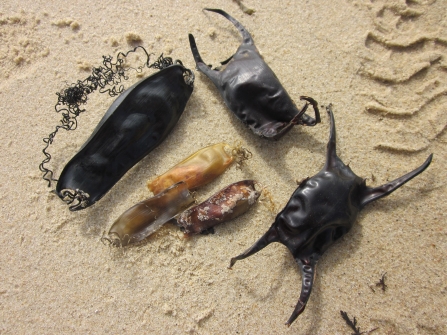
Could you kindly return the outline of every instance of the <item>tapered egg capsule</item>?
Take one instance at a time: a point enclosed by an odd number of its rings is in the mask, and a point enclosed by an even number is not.
[[[199,150],[185,159],[163,174],[147,182],[148,189],[155,194],[178,182],[183,181],[187,184],[188,189],[194,189],[204,185],[210,182],[219,176],[235,161],[240,166],[245,160],[251,157],[251,153],[246,149],[239,146],[232,147],[226,143],[220,143],[208,146]]]
[[[169,58],[160,57],[155,63],[150,66],[161,70],[135,84],[120,95],[111,105],[89,138],[74,157],[65,166],[58,180],[56,187],[56,194],[71,207],[68,208],[73,211],[81,210],[94,204],[104,196],[123,176],[131,168],[163,142],[172,131],[183,113],[189,98],[193,91],[194,76],[191,70],[187,69],[178,61],[174,62]],[[76,119],[70,119],[61,123],[64,125],[73,123],[76,129]],[[65,113],[77,115],[74,111],[60,109]],[[41,169],[46,175],[49,170],[41,165]],[[54,132],[49,138],[47,143],[53,140]],[[60,128],[65,130],[65,126],[57,126],[56,131]],[[52,156],[46,153],[48,159]]]
[[[107,235],[102,238],[106,240],[117,246],[125,246],[142,240],[154,232],[171,219],[194,202],[194,200],[187,187],[186,183],[180,182],[163,191],[155,196],[138,203],[126,211],[114,222]]]
[[[219,191],[207,200],[181,213],[177,218],[177,223],[183,228],[185,233],[189,235],[201,233],[223,222],[228,221],[248,211],[253,204],[254,205],[262,192],[255,189],[255,181],[251,180],[243,180],[232,184]]]

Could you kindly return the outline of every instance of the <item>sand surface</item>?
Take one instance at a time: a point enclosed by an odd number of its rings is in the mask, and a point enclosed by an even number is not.
[[[340,309],[356,317],[363,332],[379,327],[373,334],[447,334],[447,316],[446,134],[447,114],[447,4],[446,0],[378,1],[245,1],[245,5],[257,11],[252,15],[245,14],[234,1],[67,1],[2,1],[0,8],[0,117],[1,137],[0,334],[349,334],[353,332],[340,317]],[[100,66],[103,54],[114,56],[140,42],[148,51],[182,60],[186,67],[195,68],[186,34],[193,32],[205,62],[216,65],[234,52],[241,41],[237,30],[220,15],[200,11],[203,7],[222,8],[242,22],[251,33],[263,56],[296,102],[301,94],[315,98],[321,106],[333,103],[338,133],[338,154],[358,175],[366,178],[369,185],[381,185],[419,166],[431,152],[435,154],[431,166],[422,174],[391,195],[368,206],[361,213],[354,228],[321,258],[312,295],[305,311],[289,329],[284,325],[298,300],[301,287],[300,271],[286,247],[276,243],[228,270],[229,260],[253,244],[268,228],[275,218],[261,202],[244,216],[216,228],[216,234],[185,239],[176,226],[166,225],[140,246],[119,250],[103,245],[99,239],[121,213],[135,203],[152,195],[144,184],[202,146],[225,141],[231,143],[241,141],[254,155],[244,170],[232,168],[214,182],[196,192],[200,201],[232,182],[252,177],[268,187],[279,209],[284,206],[300,180],[319,171],[324,163],[329,126],[327,115],[323,112],[322,123],[315,127],[296,127],[278,142],[269,142],[254,135],[229,111],[208,78],[196,71],[195,90],[179,123],[167,140],[126,174],[95,206],[74,213],[48,188],[38,167],[43,158],[43,140],[59,122],[61,116],[55,112],[56,92],[89,75],[92,66]],[[58,177],[67,161],[79,150],[114,99],[97,92],[90,95],[75,132],[60,132],[50,150],[54,158],[49,165]],[[387,292],[374,285],[386,271]],[[124,83],[128,88],[138,77]]]

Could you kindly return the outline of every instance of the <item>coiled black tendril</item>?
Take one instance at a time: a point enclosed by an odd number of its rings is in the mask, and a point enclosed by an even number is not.
[[[103,56],[102,66],[92,68],[92,74],[83,80],[79,80],[61,91],[56,93],[58,100],[55,106],[55,111],[62,114],[62,118],[60,124],[55,127],[55,130],[43,139],[45,146],[42,151],[45,157],[39,166],[40,171],[43,172],[43,179],[48,182],[48,187],[51,187],[52,183],[58,181],[54,177],[53,171],[46,167],[52,157],[48,150],[49,147],[53,142],[56,135],[60,129],[68,131],[77,129],[77,117],[87,110],[81,107],[86,104],[88,99],[88,95],[99,89],[99,93],[108,93],[112,98],[124,92],[124,86],[122,82],[129,79],[127,72],[132,70],[141,73],[145,67],[149,68],[153,68],[161,70],[173,64],[172,58],[161,55],[154,63],[150,64],[150,55],[143,46],[138,46],[133,49],[125,53],[119,52],[114,63],[112,56]],[[142,49],[146,56],[145,63],[137,68],[130,67],[126,67],[124,63],[126,58],[129,54],[137,52],[138,49]],[[70,198],[80,200],[75,194],[68,197]]]

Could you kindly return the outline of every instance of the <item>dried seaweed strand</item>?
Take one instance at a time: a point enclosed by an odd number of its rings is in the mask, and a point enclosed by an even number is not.
[[[376,287],[381,287],[382,291],[385,292],[387,288],[387,286],[385,282],[386,276],[387,272],[383,273],[381,279],[377,282],[375,283]]]
[[[372,332],[373,332],[379,328],[377,327],[371,330],[362,332],[360,331],[360,327],[357,327],[357,322],[356,317],[352,317],[354,318],[351,320],[348,315],[347,312],[340,310],[340,313],[342,317],[345,321],[348,326],[355,332],[350,334],[353,335],[358,335],[365,334],[369,334]]]
[[[374,286],[376,287],[380,287],[381,288],[383,292],[385,292],[388,286],[387,285],[385,282],[386,276],[387,272],[383,273],[381,279],[373,285],[369,285],[370,289],[375,293],[376,292],[374,288]]]

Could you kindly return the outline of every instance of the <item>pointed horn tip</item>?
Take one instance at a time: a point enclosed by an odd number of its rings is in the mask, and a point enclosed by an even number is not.
[[[289,326],[303,313],[307,305],[307,300],[305,303],[301,301],[301,297],[300,300],[299,299],[297,305],[295,308],[287,322],[285,324]]]
[[[295,321],[298,316],[299,315],[295,316],[292,314],[292,315],[289,319],[285,324],[287,327],[290,327],[293,322]]]
[[[295,311],[294,314],[293,312],[289,319],[289,320],[284,324],[288,327],[292,326],[291,325],[298,317],[302,312],[301,310],[300,312],[295,315]]]
[[[233,265],[235,264],[237,260],[235,258],[231,258],[230,262],[230,266],[229,264],[228,269],[232,269]]]
[[[207,11],[214,12],[220,14],[224,13],[227,14],[226,12],[220,9],[210,8],[203,8],[202,12],[203,11]]]
[[[433,153],[431,153],[427,158],[423,164],[418,168],[416,170],[420,169],[420,172],[419,170],[418,174],[422,172],[426,169],[427,169],[430,164],[431,164],[433,157]]]

